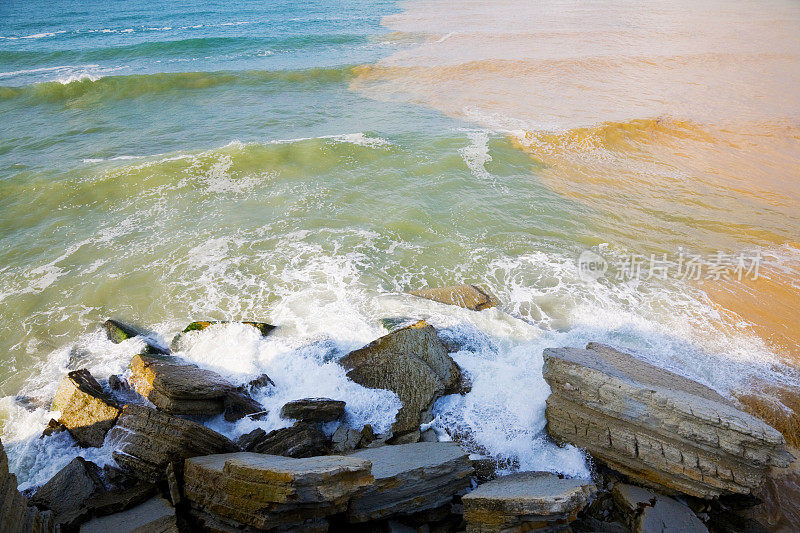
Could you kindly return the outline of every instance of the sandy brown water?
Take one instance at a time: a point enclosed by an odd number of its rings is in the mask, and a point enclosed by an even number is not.
[[[800,71],[800,3],[789,1],[574,2],[559,0],[532,3],[519,0],[436,2],[422,0],[404,3],[405,12],[383,18],[383,24],[400,34],[416,35],[419,44],[362,69],[353,86],[377,98],[413,101],[492,129],[506,131],[519,147],[529,153],[542,181],[555,192],[592,208],[609,246],[639,253],[673,253],[685,249],[708,255],[720,250],[733,254],[757,250],[765,255],[758,279],[704,279],[700,284],[720,311],[720,321],[749,327],[783,356],[795,361],[800,357],[800,328],[796,310],[800,297],[797,241],[800,234]]]

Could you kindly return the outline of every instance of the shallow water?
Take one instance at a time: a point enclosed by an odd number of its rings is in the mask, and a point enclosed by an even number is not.
[[[473,376],[473,393],[439,401],[436,427],[470,435],[473,446],[525,468],[586,475],[586,465],[579,451],[550,444],[543,435],[546,385],[540,374],[545,347],[605,341],[711,385],[723,393],[748,387],[753,378],[798,383],[788,363],[797,347],[797,331],[788,318],[796,306],[800,231],[797,73],[800,19],[795,4],[714,3],[690,9],[682,3],[546,3],[522,9],[513,1],[462,4],[370,1],[291,3],[266,8],[257,2],[114,5],[80,2],[66,10],[41,3],[4,2],[0,7],[0,313],[0,434],[24,488],[44,481],[78,452],[66,438],[36,439],[51,415],[46,408],[64,372],[85,366],[100,378],[123,371],[142,343],[110,344],[97,325],[111,315],[148,327],[164,342],[195,319],[261,319],[281,326],[275,335],[260,340],[246,327],[215,327],[199,336],[185,356],[242,384],[266,371],[278,385],[260,400],[274,411],[287,400],[311,395],[346,399],[351,423],[388,427],[397,408],[396,397],[349,383],[334,360],[384,333],[378,319],[389,316],[423,317],[465,346],[453,358]],[[740,283],[671,278],[616,279],[614,269],[596,282],[580,277],[575,258],[589,248],[613,263],[629,254],[760,252],[775,284],[760,283],[743,309]],[[464,281],[483,284],[504,302],[499,309],[475,313],[402,295],[409,289]],[[214,419],[207,423],[233,437],[253,428],[244,422],[234,426]],[[100,463],[109,460],[108,449],[79,452]],[[268,430],[286,424],[275,417],[259,423]],[[715,83],[686,82],[701,74]]]

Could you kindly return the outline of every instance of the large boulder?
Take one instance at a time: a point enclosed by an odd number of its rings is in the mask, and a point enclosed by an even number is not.
[[[171,414],[192,415],[214,415],[222,413],[225,409],[226,396],[237,392],[231,383],[215,372],[199,368],[176,357],[139,354],[133,357],[130,364],[131,373],[130,382],[137,392],[149,400],[161,410]]]
[[[500,301],[492,294],[476,285],[462,284],[462,285],[433,288],[411,291],[410,294],[442,303],[453,305],[476,311],[480,311],[486,309],[498,306]]]
[[[585,449],[595,458],[637,481],[667,493],[682,493],[703,498],[711,498],[724,494],[748,494],[761,484],[769,467],[788,465],[790,458],[780,433],[762,421],[740,410],[710,388],[603,345],[592,343],[586,349],[562,348],[545,350],[543,375],[552,390],[546,410],[548,432],[557,442],[568,442]]]
[[[291,427],[279,429],[267,433],[263,429],[257,428],[239,439],[238,443],[244,451],[298,458],[322,455],[326,452],[326,437],[323,431],[317,425],[302,423],[298,423]]]
[[[191,421],[175,417],[151,408],[130,404],[125,406],[116,424],[107,437],[114,447],[113,457],[118,464],[129,473],[142,480],[155,481],[162,479],[166,476],[166,468],[170,462],[180,462],[189,457],[237,451],[239,447],[222,435],[206,427]]]
[[[305,422],[330,422],[340,419],[344,414],[346,402],[327,398],[308,398],[298,400],[291,401],[282,406],[280,414],[282,418],[286,418],[293,419]]]
[[[373,482],[369,461],[355,457],[331,456],[296,459],[270,455],[243,452],[192,458],[185,461],[184,492],[200,522],[207,528],[216,521],[231,527],[247,526],[270,531],[327,531],[326,517],[346,510],[348,501],[356,493]]]
[[[348,372],[348,377],[363,386],[390,390],[396,393],[403,404],[392,428],[396,436],[418,430],[421,423],[426,422],[433,403],[440,395],[459,392],[462,382],[462,372],[450,356],[435,329],[424,321],[418,322],[390,333],[347,355],[338,361]]]
[[[107,432],[113,427],[120,412],[120,407],[112,397],[105,393],[100,385],[87,369],[70,371],[60,384],[53,401],[52,409],[61,412],[59,423],[68,429],[79,445],[87,447],[98,447],[102,446]]]
[[[613,499],[619,509],[624,515],[629,526],[634,533],[708,533],[708,529],[687,505],[667,496],[661,495],[643,488],[617,482],[612,491]]]
[[[352,498],[348,509],[348,520],[355,523],[413,514],[441,507],[451,502],[453,496],[470,486],[473,470],[467,454],[456,443],[421,443],[387,446],[357,451],[348,456],[372,462],[372,474],[375,479],[373,484]]]
[[[143,533],[147,532],[158,533],[179,533],[175,510],[168,501],[158,495],[147,501],[123,512],[93,519],[81,526],[80,533]]]
[[[33,506],[28,506],[28,501],[17,489],[17,480],[15,475],[9,471],[8,458],[0,441],[0,531],[7,533],[51,533],[55,530],[51,511],[41,511]]]
[[[56,525],[66,528],[73,526],[88,518],[90,511],[90,502],[106,490],[100,475],[100,470],[98,466],[80,457],[76,457],[47,482],[36,491],[30,501],[40,509],[52,511]]]
[[[468,533],[496,533],[510,531],[568,531],[568,525],[577,518],[577,514],[590,502],[596,491],[596,487],[590,482],[578,479],[563,479],[554,474],[545,472],[524,472],[498,478],[481,485],[477,489],[462,497],[464,513]]]

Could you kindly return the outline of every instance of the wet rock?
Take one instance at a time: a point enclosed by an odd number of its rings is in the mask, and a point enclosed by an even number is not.
[[[145,353],[150,354],[170,354],[169,350],[160,346],[144,336],[145,332],[141,331],[137,328],[112,319],[108,319],[102,324],[105,330],[108,338],[113,343],[118,344],[128,339],[141,336],[146,345]]]
[[[250,381],[247,386],[251,392],[256,389],[262,388],[268,386],[275,386],[275,384],[271,378],[267,374],[263,374],[260,376]]]
[[[148,481],[158,481],[166,476],[166,468],[169,463],[200,455],[237,451],[238,447],[224,436],[206,427],[191,421],[175,417],[148,407],[144,407],[130,404],[125,406],[116,425],[107,436],[114,447],[113,458],[124,470],[140,479]]]
[[[435,430],[429,428],[421,433],[419,440],[423,442],[438,442],[439,438]]]
[[[545,350],[543,374],[552,391],[546,410],[548,432],[557,442],[568,442],[585,449],[595,458],[637,481],[667,493],[683,493],[702,498],[712,498],[722,494],[749,493],[761,484],[769,466],[786,466],[790,460],[781,434],[763,422],[738,409],[714,391],[700,384],[656,367],[606,346],[592,343],[586,349],[564,348]]]
[[[68,528],[77,524],[89,517],[91,500],[105,492],[105,487],[100,476],[100,468],[92,462],[87,461],[81,457],[76,457],[47,482],[37,490],[30,501],[40,509],[52,511],[55,525]]]
[[[462,498],[468,533],[485,533],[507,531],[545,530],[550,531],[567,530],[568,524],[576,519],[578,512],[588,504],[597,489],[591,482],[573,479],[562,479],[553,474],[545,472],[523,472],[498,478],[482,485]]]
[[[351,428],[343,424],[341,424],[335,431],[332,436],[332,453],[339,454],[354,450],[359,444],[361,440],[361,432]]]
[[[414,318],[406,317],[389,317],[380,319],[380,323],[387,331],[392,332],[417,322],[419,320]]]
[[[149,400],[161,410],[171,414],[210,416],[222,413],[225,408],[225,400],[235,389],[232,384],[215,372],[203,369],[171,356],[162,357],[139,354],[132,358],[130,366],[132,374],[129,380],[137,392]]]
[[[78,444],[85,447],[97,447],[102,446],[106,434],[115,423],[120,411],[119,407],[115,400],[105,393],[100,385],[87,369],[83,369],[70,372],[62,381],[53,400],[52,409],[61,412],[59,423],[65,426],[73,436]]]
[[[421,436],[421,432],[419,430],[415,430],[389,439],[389,444],[395,445],[410,444],[415,443],[420,441]]]
[[[625,516],[628,524],[635,533],[708,533],[707,528],[692,511],[687,505],[674,499],[648,490],[643,488],[621,483],[617,483],[612,490],[614,501]]]
[[[157,496],[128,510],[108,516],[92,519],[81,527],[80,533],[145,533],[179,533],[175,509],[163,497]]]
[[[41,511],[35,507],[28,505],[28,501],[17,489],[17,480],[15,475],[8,471],[8,460],[1,441],[0,443],[0,531],[11,533],[50,533],[54,531],[54,525],[51,511]]]
[[[476,285],[463,284],[462,285],[423,289],[409,292],[413,295],[442,303],[453,305],[476,311],[480,311],[486,309],[498,306],[500,301],[489,292]]]
[[[223,401],[224,419],[229,422],[235,422],[245,417],[265,412],[264,407],[258,402],[253,399],[245,392],[240,388],[231,391],[226,394]]]
[[[456,443],[416,443],[359,450],[348,456],[372,462],[372,471],[375,481],[351,500],[348,510],[348,519],[355,523],[411,514],[440,507],[450,502],[455,494],[469,487],[473,470],[466,453]]]
[[[180,333],[175,336],[172,341],[170,346],[173,351],[179,351],[186,348],[183,344],[183,335],[193,331],[202,331],[212,325],[219,324],[228,324],[228,321],[196,321],[191,323]],[[251,321],[239,322],[251,326],[257,329],[262,336],[267,336],[277,327],[267,323]]]
[[[396,393],[403,404],[392,428],[395,435],[411,432],[419,429],[420,424],[428,420],[433,402],[443,394],[458,392],[462,380],[460,369],[448,354],[435,329],[422,320],[380,338],[364,347],[349,353],[338,362],[347,369],[349,378],[365,387],[387,389]]]
[[[326,516],[344,512],[351,496],[372,482],[369,461],[353,457],[331,456],[296,459],[270,455],[243,452],[234,454],[214,455],[190,459],[185,462],[185,495],[205,527],[209,527],[209,519],[234,527],[248,526],[271,531],[327,531]]]
[[[327,398],[307,398],[288,402],[282,408],[280,414],[282,418],[287,418],[307,422],[331,422],[340,419],[344,414],[346,404],[344,401],[334,400]]]
[[[108,377],[108,383],[110,389],[117,391],[125,391],[130,390],[130,386],[128,382],[123,378],[114,374]]]
[[[496,478],[496,471],[498,467],[497,461],[495,459],[486,457],[479,457],[475,458],[471,458],[471,462],[474,469],[474,476],[479,483],[484,483],[492,480]]]
[[[50,420],[40,436],[40,438],[44,438],[67,430],[66,426],[54,419],[50,419]]]
[[[318,456],[326,453],[326,436],[317,425],[298,423],[291,427],[279,429],[268,433],[262,429],[258,428],[240,438],[239,444],[245,451],[296,458]]]

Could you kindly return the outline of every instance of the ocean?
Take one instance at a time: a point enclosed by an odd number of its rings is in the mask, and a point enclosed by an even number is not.
[[[217,326],[182,355],[241,384],[266,372],[277,385],[258,399],[274,413],[263,422],[205,422],[229,436],[287,425],[275,414],[288,399],[323,396],[347,401],[349,423],[388,429],[399,405],[393,394],[359,387],[336,364],[337,358],[385,333],[380,318],[422,317],[462,347],[453,357],[472,377],[472,393],[440,399],[433,424],[440,432],[467,435],[474,449],[521,469],[587,476],[587,460],[577,448],[557,446],[546,438],[544,408],[549,389],[541,374],[543,348],[605,342],[731,395],[800,385],[795,366],[800,349],[800,91],[800,5],[792,1],[545,1],[497,0],[481,2],[351,0],[270,3],[251,1],[127,2],[3,0],[0,10],[0,435],[22,489],[40,485],[77,454],[105,465],[111,450],[74,448],[66,434],[39,440],[55,390],[67,371],[86,367],[99,379],[123,371],[143,342],[110,343],[99,326],[109,316],[146,327],[166,343],[191,320],[261,320],[280,327],[263,340],[245,325]],[[476,282],[499,296],[500,308],[475,312],[410,297],[411,289]],[[601,269],[586,271],[587,257]]]

